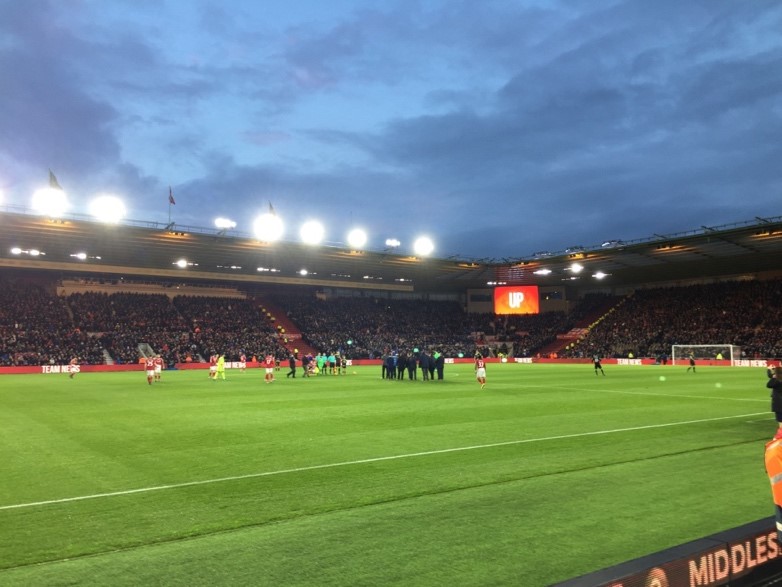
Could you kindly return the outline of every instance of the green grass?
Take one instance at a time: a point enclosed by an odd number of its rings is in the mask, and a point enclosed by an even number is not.
[[[349,376],[286,380],[282,369],[275,384],[264,385],[260,370],[228,373],[228,382],[207,380],[205,371],[164,372],[162,383],[147,386],[143,372],[95,374],[3,376],[0,380],[0,585],[447,585],[546,585],[771,515],[774,509],[763,467],[763,447],[775,429],[762,369],[700,368],[695,376],[683,367],[606,367],[607,377],[595,377],[590,365],[507,365],[489,365],[487,389],[478,388],[470,365],[446,366],[446,380],[432,382],[382,381],[379,367],[354,368]]]

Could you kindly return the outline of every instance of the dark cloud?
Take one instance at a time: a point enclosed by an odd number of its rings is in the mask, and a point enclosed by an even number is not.
[[[0,157],[22,170],[56,167],[85,187],[112,186],[135,197],[139,215],[164,198],[170,182],[178,193],[176,213],[183,223],[205,224],[204,212],[228,202],[247,219],[271,202],[290,221],[313,215],[341,227],[350,222],[407,239],[424,230],[435,236],[439,254],[502,258],[616,239],[628,240],[779,213],[782,114],[782,6],[768,0],[749,3],[592,1],[524,3],[453,1],[439,3],[399,2],[385,8],[341,1],[328,10],[315,3],[279,27],[249,2],[230,7],[213,2],[189,4],[126,3],[107,17],[91,22],[98,7],[78,2],[0,2],[0,69],[5,81],[0,97]]]
[[[113,161],[120,149],[110,129],[118,114],[111,105],[90,95],[82,77],[63,55],[78,56],[88,51],[88,46],[65,30],[46,18],[46,12],[50,7],[46,2],[31,2],[24,11],[15,3],[5,3],[0,6],[0,20],[5,41],[0,52],[0,72],[4,72],[4,89],[0,94],[0,130],[4,138],[0,146],[6,156],[32,166],[82,169],[86,172],[95,172]]]

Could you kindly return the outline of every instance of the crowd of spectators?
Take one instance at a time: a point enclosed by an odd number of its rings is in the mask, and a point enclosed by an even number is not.
[[[77,355],[92,363],[103,362],[102,346],[99,340],[76,327],[72,320],[67,307],[62,300],[46,289],[46,285],[33,282],[20,281],[3,283],[0,289],[0,366],[19,366],[57,364],[65,364]]]
[[[277,332],[270,322],[264,318],[257,303],[252,300],[244,299],[186,296],[176,296],[173,303],[176,309],[188,324],[189,342],[200,356],[207,357],[214,352],[224,354],[227,361],[237,361],[243,353],[248,357],[270,354],[283,359],[289,354]]]
[[[518,316],[499,316],[492,314],[471,314],[466,312],[457,301],[398,300],[371,298],[342,298],[322,299],[312,296],[274,297],[276,305],[287,309],[287,315],[301,330],[305,341],[320,352],[339,352],[355,359],[380,357],[388,351],[409,351],[416,348],[439,351],[447,357],[472,356],[478,350],[485,356],[507,355],[515,353],[527,354],[556,338],[557,333],[565,329],[570,320],[563,312]]]
[[[281,359],[288,355],[280,335],[253,299],[178,295],[172,298],[164,294],[80,293],[59,298],[46,283],[20,280],[0,283],[0,365],[66,364],[73,356],[85,364],[137,362],[140,356],[139,345],[146,343],[168,363],[202,361],[213,353],[223,353],[228,361],[271,353]],[[310,295],[268,296],[301,331],[304,341],[321,353],[338,352],[350,358],[378,358],[390,351],[436,350],[448,357],[471,356],[478,350],[485,356],[507,355],[531,356],[608,302],[607,296],[587,296],[570,311],[518,316],[466,313],[459,303],[451,301],[401,300],[361,297],[323,299]],[[621,301],[593,323],[585,337],[564,351],[559,356],[654,357],[669,354],[673,344],[732,344],[741,346],[745,357],[782,357],[782,317],[774,308],[782,293],[782,280],[730,282],[638,290]]]
[[[41,284],[19,281],[2,284],[0,288],[0,366],[25,366],[51,364],[66,364],[75,356],[82,364],[137,363],[142,355],[140,346],[150,352],[161,355],[167,364],[202,361],[213,353],[225,354],[227,360],[236,362],[243,353],[249,358],[270,353],[283,359],[288,353],[275,329],[263,315],[254,301],[237,298],[175,296],[173,300],[164,294],[115,293],[111,294],[91,292],[72,294],[66,297],[57,297],[51,284]]]
[[[288,317],[301,330],[303,338],[309,345],[321,352],[338,352],[352,359],[365,358],[378,358],[390,349],[400,349],[411,350],[418,347],[428,348],[437,345],[446,356],[454,356],[459,352],[469,352],[469,330],[461,326],[458,321],[460,310],[457,303],[441,302],[385,300],[377,298],[339,298],[324,300],[311,296],[292,296],[280,297],[270,296],[278,306],[287,310]]]
[[[605,357],[658,357],[670,354],[672,345],[732,344],[740,346],[744,357],[779,358],[782,354],[782,315],[776,309],[776,302],[782,297],[782,280],[752,280],[637,290],[592,326],[588,334],[564,354],[571,357],[590,357],[596,354]]]

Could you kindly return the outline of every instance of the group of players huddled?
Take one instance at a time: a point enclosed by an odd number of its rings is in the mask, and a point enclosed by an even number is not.
[[[297,362],[301,363],[304,377],[323,374],[330,375],[347,375],[347,357],[338,353],[318,353],[314,356],[309,353],[299,358],[298,351],[294,350],[288,357],[289,370],[287,377],[296,378]],[[275,372],[280,370],[281,360],[271,354],[266,354],[258,362],[260,368],[264,369],[264,379],[267,384],[276,381]],[[214,352],[209,357],[209,378],[215,381],[219,379],[225,380],[225,354]],[[247,359],[246,354],[242,353],[239,358],[238,367],[240,372],[246,371]]]

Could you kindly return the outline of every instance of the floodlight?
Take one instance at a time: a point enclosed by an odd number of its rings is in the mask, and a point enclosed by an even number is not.
[[[364,247],[367,241],[367,235],[365,231],[357,228],[350,231],[347,236],[347,240],[349,245],[354,249],[360,249]]]
[[[539,275],[548,275],[552,273],[552,269],[547,269],[543,268],[545,269],[539,269],[533,272],[534,274]]]
[[[76,258],[80,260],[86,260],[87,256],[87,254],[83,252],[79,252],[79,253],[72,254],[69,256]]]
[[[319,243],[323,238],[325,230],[323,226],[320,222],[313,220],[304,223],[300,229],[300,237],[304,243],[313,245]]]
[[[177,261],[174,264],[181,268],[186,268],[188,264],[187,260],[185,259],[181,259]]]
[[[397,239],[393,238],[390,238],[385,241],[385,246],[395,248],[400,246],[401,242]]]
[[[22,249],[18,247],[13,247],[10,252],[15,255],[18,255],[22,253]]]
[[[217,228],[225,230],[226,229],[231,229],[235,228],[237,224],[236,222],[226,218],[219,217],[215,219],[214,223]]]
[[[64,191],[55,188],[47,187],[36,191],[33,195],[32,200],[32,207],[35,212],[39,214],[46,215],[53,218],[59,218],[64,214],[68,207],[67,198]]]
[[[569,269],[574,273],[580,273],[584,268],[581,264],[577,263],[573,263],[570,267]]]
[[[111,195],[101,195],[92,200],[89,206],[90,214],[100,222],[111,223],[117,223],[124,218],[126,211],[124,204],[118,197]]]
[[[284,227],[281,219],[276,214],[266,213],[256,218],[253,226],[256,237],[260,240],[266,242],[273,242],[281,238],[284,231]]]
[[[597,271],[593,276],[595,278],[599,280],[601,280],[607,276],[607,274],[601,271]]]
[[[29,255],[34,256],[38,256],[42,253],[39,250],[35,249],[30,249],[29,251]]]
[[[307,269],[301,269],[299,272],[299,273],[301,276],[305,276],[309,274],[308,273]]]
[[[418,238],[414,243],[413,248],[416,255],[423,256],[428,256],[433,252],[434,248],[434,242],[428,237],[424,236]]]

